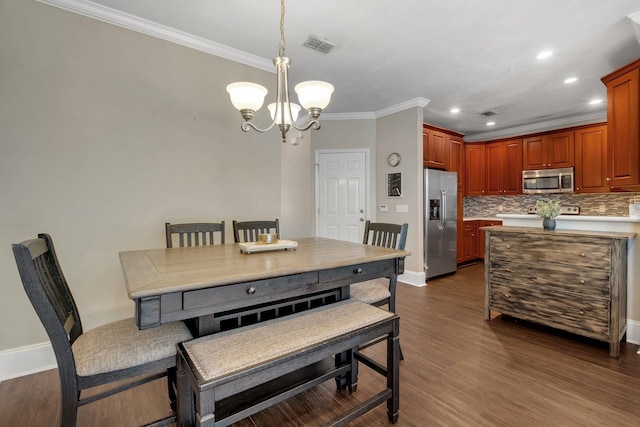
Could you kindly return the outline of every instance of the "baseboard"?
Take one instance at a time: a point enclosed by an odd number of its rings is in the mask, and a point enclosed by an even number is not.
[[[422,287],[426,286],[426,276],[424,271],[420,272],[411,271],[406,269],[403,275],[398,276],[398,281],[408,284],[413,286]]]
[[[54,352],[50,343],[46,342],[44,343],[36,344],[13,349],[6,350],[0,352],[0,382],[6,380],[47,370],[56,368],[57,366]]]
[[[636,320],[627,319],[627,329],[626,340],[627,342],[640,345],[640,321]]]

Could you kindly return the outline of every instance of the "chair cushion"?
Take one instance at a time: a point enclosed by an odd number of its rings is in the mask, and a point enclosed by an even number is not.
[[[388,285],[388,281],[384,283],[376,280],[369,281],[361,282],[350,285],[350,296],[364,302],[371,304],[381,301],[391,297]]]
[[[139,330],[132,318],[103,325],[83,333],[72,345],[78,376],[84,376],[93,375],[137,366],[176,355],[176,343],[192,339],[191,333],[183,322],[173,322],[149,329]]]

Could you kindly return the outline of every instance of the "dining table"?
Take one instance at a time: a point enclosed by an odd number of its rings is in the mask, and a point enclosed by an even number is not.
[[[386,278],[395,283],[404,270],[404,260],[411,252],[320,237],[305,237],[294,240],[297,247],[284,250],[264,250],[248,253],[242,250],[241,243],[137,250],[120,252],[119,256],[129,298],[134,301],[136,325],[141,329],[152,328],[168,322],[187,320],[195,336],[201,336],[273,318],[325,304],[350,298],[349,284],[379,278]]]

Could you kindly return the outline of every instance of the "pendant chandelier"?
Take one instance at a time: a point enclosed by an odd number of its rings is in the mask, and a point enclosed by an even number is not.
[[[298,127],[295,123],[301,108],[298,104],[291,103],[289,98],[288,71],[291,61],[285,54],[284,19],[285,13],[284,0],[281,0],[280,32],[279,55],[272,60],[277,70],[276,102],[268,105],[268,109],[271,115],[272,123],[265,129],[258,128],[252,121],[257,110],[261,108],[268,90],[263,86],[255,83],[247,82],[237,82],[228,85],[226,89],[230,96],[233,106],[239,110],[245,121],[241,124],[241,129],[246,132],[252,129],[262,133],[269,131],[276,123],[280,129],[283,143],[286,142],[286,133],[292,127],[299,131],[305,131],[311,128],[316,130],[320,128],[320,123],[318,119],[323,109],[329,104],[334,88],[331,84],[321,81],[308,81],[297,84],[294,88],[300,103],[306,110],[311,119],[305,126]]]

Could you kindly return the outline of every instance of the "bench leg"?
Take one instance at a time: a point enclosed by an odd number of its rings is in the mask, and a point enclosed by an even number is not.
[[[180,352],[177,357],[176,380],[177,397],[176,418],[176,425],[182,427],[195,425],[195,417],[193,393],[189,385],[185,371],[182,357]]]
[[[387,401],[387,411],[389,422],[396,423],[399,416],[399,363],[401,355],[399,341],[399,319],[395,319],[393,325],[393,330],[389,335],[387,339],[387,388],[392,389],[392,395]]]
[[[345,390],[349,384],[349,380],[347,376],[340,375],[335,377],[336,384],[337,390]],[[350,355],[347,354],[347,352],[341,352],[343,353],[336,354],[334,360],[335,358],[335,366],[337,367],[342,365],[349,360]],[[353,359],[353,357],[350,358]]]
[[[349,393],[353,393],[357,391],[358,373],[358,362],[354,355],[357,351],[357,347],[356,349],[352,349],[348,351],[348,356],[351,368],[347,376],[347,383]]]

